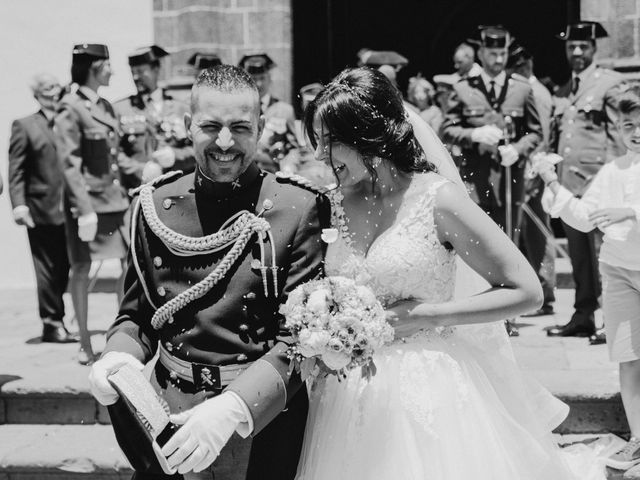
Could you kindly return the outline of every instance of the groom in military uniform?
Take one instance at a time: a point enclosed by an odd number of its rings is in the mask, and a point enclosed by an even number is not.
[[[526,159],[542,138],[541,126],[531,87],[523,77],[512,77],[505,72],[509,44],[512,40],[510,33],[500,26],[479,26],[480,40],[468,40],[479,45],[478,56],[483,68],[479,75],[466,78],[455,84],[442,128],[443,141],[459,147],[462,153],[459,166],[461,175],[468,188],[473,199],[491,216],[493,220],[504,228],[506,223],[506,195],[505,168],[511,168],[512,225],[516,225],[518,210],[524,195],[524,166]]]
[[[283,330],[277,309],[293,288],[322,274],[323,247],[321,230],[329,225],[330,208],[327,198],[260,170],[254,161],[264,124],[258,91],[249,74],[236,66],[223,65],[201,72],[192,90],[192,110],[185,123],[194,146],[197,168],[192,174],[171,173],[140,189],[132,220],[132,246],[126,278],[125,293],[116,321],[109,331],[104,356],[94,364],[90,377],[92,392],[106,406],[119,399],[106,377],[125,363],[139,367],[159,354],[150,382],[170,406],[173,421],[182,426],[162,448],[170,464],[188,478],[212,478],[211,464],[233,433],[253,437],[247,479],[294,479],[300,452],[308,405],[307,394],[297,373],[290,374],[286,351],[287,332]],[[121,445],[127,446],[127,432],[115,432]],[[161,478],[139,471],[134,478]]]
[[[195,164],[192,147],[184,129],[183,115],[188,112],[188,105],[173,99],[169,93],[158,85],[162,58],[169,54],[157,45],[139,48],[131,53],[128,58],[133,79],[137,90],[136,94],[115,102],[114,108],[121,124],[122,136],[122,152],[119,158],[120,166],[124,173],[123,182],[127,188],[133,188],[170,170],[193,171]]]

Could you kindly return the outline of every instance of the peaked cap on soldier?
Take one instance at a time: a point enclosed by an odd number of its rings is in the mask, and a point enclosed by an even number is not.
[[[556,35],[555,37],[565,41],[569,40],[584,41],[594,41],[599,38],[608,37],[608,33],[599,22],[589,21],[583,21],[567,25],[565,31]]]

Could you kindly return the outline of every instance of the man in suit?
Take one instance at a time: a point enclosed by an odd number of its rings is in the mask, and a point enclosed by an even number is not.
[[[273,96],[271,92],[272,79],[271,71],[275,66],[274,60],[264,53],[243,56],[238,65],[248,72],[258,87],[262,114],[265,119],[265,127],[259,143],[259,150],[257,158],[258,165],[263,169],[272,172],[279,171],[279,163],[289,151],[299,146],[296,138],[295,119],[294,109],[291,105]]]
[[[126,362],[139,368],[159,351],[160,355],[150,382],[170,406],[171,413],[188,410],[172,420],[183,425],[165,445],[163,452],[180,473],[206,469],[211,479],[210,465],[234,431],[254,438],[246,478],[287,480],[295,477],[308,406],[305,388],[297,374],[289,375],[286,351],[287,332],[282,331],[278,308],[293,288],[321,274],[324,248],[320,238],[322,228],[329,225],[330,207],[327,197],[293,186],[258,168],[255,158],[265,121],[261,114],[258,89],[246,71],[235,66],[223,65],[201,72],[192,91],[192,113],[186,117],[186,126],[194,145],[197,166],[196,173],[161,177],[153,185],[143,186],[132,220],[132,242],[124,296],[116,322],[109,331],[104,356],[94,365],[90,378],[93,393],[102,404],[112,404],[119,398],[107,381],[107,375]],[[115,432],[125,452],[130,439],[125,432]],[[136,479],[161,478],[138,472]]]
[[[522,212],[519,224],[519,245],[535,270],[542,286],[544,298],[542,306],[537,310],[522,316],[534,316],[549,315],[554,313],[553,304],[555,300],[555,253],[554,246],[531,218]],[[507,63],[507,71],[514,75],[519,75],[527,80],[532,88],[541,123],[542,135],[542,141],[533,152],[547,152],[549,148],[549,138],[553,103],[551,93],[537,78],[533,72],[533,57],[523,46],[513,42],[509,50],[509,59]],[[528,168],[525,177],[525,202],[533,214],[543,223],[547,230],[551,231],[549,215],[543,209],[541,200],[544,190],[544,184],[538,175],[531,174]]]
[[[460,173],[470,192],[471,197],[504,229],[506,222],[506,193],[505,169],[510,166],[512,177],[512,225],[516,225],[519,207],[524,195],[524,165],[529,155],[542,139],[542,131],[531,85],[525,78],[508,75],[505,70],[508,54],[507,49],[511,41],[510,33],[500,26],[480,27],[480,40],[473,40],[480,45],[478,53],[483,69],[479,75],[465,78],[454,85],[441,131],[444,142],[459,146],[461,152]]]
[[[43,326],[42,341],[59,343],[76,342],[76,338],[71,336],[64,326],[63,319],[65,312],[63,298],[67,285],[69,273],[69,263],[66,247],[63,206],[63,180],[62,169],[58,161],[53,130],[53,122],[61,90],[58,80],[47,73],[34,76],[31,87],[34,97],[40,105],[39,111],[13,122],[9,150],[9,188],[14,220],[18,226],[26,226],[36,277],[39,311]]]
[[[579,198],[603,164],[625,152],[615,125],[616,96],[621,92],[622,76],[613,71],[597,67],[593,61],[597,46],[597,39],[607,36],[605,29],[597,22],[580,22],[569,26],[557,37],[565,42],[566,55],[572,70],[571,79],[557,90],[554,97],[555,140],[558,152],[564,159],[558,166],[558,172],[561,183]],[[574,313],[567,324],[548,330],[549,336],[592,336],[595,332],[594,311],[599,308],[599,297],[601,293],[597,258],[601,236],[597,230],[587,233],[579,232],[563,222],[563,226],[567,237],[575,287]]]
[[[124,172],[123,181],[126,188],[134,188],[144,181],[148,181],[170,170],[192,171],[195,167],[192,147],[185,132],[183,122],[184,114],[188,112],[188,105],[176,100],[164,89],[159,86],[162,58],[169,54],[157,44],[135,50],[129,55],[128,60],[137,93],[114,103],[114,108],[120,121],[123,135],[122,150],[119,160],[121,168]]]

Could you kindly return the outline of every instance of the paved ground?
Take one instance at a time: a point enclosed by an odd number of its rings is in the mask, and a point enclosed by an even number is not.
[[[0,479],[4,480],[2,469],[7,470],[10,479],[55,478],[62,472],[84,472],[92,478],[118,479],[127,477],[129,470],[115,443],[110,426],[94,424],[108,421],[104,411],[97,408],[88,395],[87,375],[89,369],[76,362],[77,344],[58,345],[40,343],[41,327],[37,318],[35,292],[22,290],[0,290],[0,325],[4,333],[0,338],[0,386],[6,401],[6,408],[0,412],[0,428],[0,443],[9,442],[15,447],[4,456],[0,451]],[[545,337],[544,327],[558,323],[563,324],[570,318],[573,290],[562,289],[558,291],[557,313],[553,316],[517,320],[522,336],[513,339],[514,352],[526,373],[534,376],[556,395],[570,399],[574,420],[566,423],[566,429],[560,433],[573,433],[619,431],[625,424],[619,408],[617,366],[608,360],[606,346],[589,346],[586,339],[558,339]],[[116,314],[116,296],[110,293],[93,293],[90,298],[90,328],[93,333],[92,342],[97,353],[104,347],[105,332]],[[237,459],[246,456],[246,445],[236,442],[220,463],[229,472],[220,478],[234,479],[243,477],[237,471]],[[81,454],[69,457],[63,445],[76,445]],[[573,442],[571,435],[559,440],[564,443]],[[621,472],[615,472],[610,479],[620,478]],[[32,423],[49,425],[19,425],[14,423]],[[69,401],[77,401],[76,406],[69,408]],[[72,330],[76,327],[68,318],[67,322]],[[73,312],[67,295],[68,312]],[[66,410],[59,407],[58,402],[67,405]],[[585,436],[577,436],[576,441],[583,441]],[[11,403],[9,397],[21,399]],[[70,423],[66,427],[55,423]],[[23,439],[19,447],[16,439]],[[52,448],[52,437],[57,446]]]
[[[546,337],[543,327],[558,323],[566,323],[571,313],[573,290],[558,290],[558,301],[556,305],[557,315],[518,320],[521,336],[513,339],[514,351],[523,369],[529,372],[554,393],[562,395],[582,395],[598,397],[617,394],[618,390],[617,366],[608,360],[606,346],[589,346],[586,339],[574,338],[559,339]],[[62,345],[40,343],[41,327],[37,318],[35,292],[17,290],[13,291],[0,291],[0,324],[4,333],[0,338],[0,376],[15,377],[14,381],[4,387],[18,390],[24,388],[49,390],[55,389],[76,390],[86,390],[86,375],[89,368],[78,365],[75,359],[78,347],[74,344]],[[89,326],[93,333],[92,341],[96,352],[104,347],[104,333],[116,314],[116,299],[114,294],[96,293],[90,297],[90,317]],[[69,321],[71,330],[76,327]],[[67,294],[66,302],[70,302]]]

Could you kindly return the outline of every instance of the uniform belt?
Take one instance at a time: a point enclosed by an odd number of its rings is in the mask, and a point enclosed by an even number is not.
[[[251,363],[242,364],[220,365],[214,365],[191,362],[178,358],[173,355],[161,344],[159,344],[159,362],[169,371],[170,377],[171,375],[194,384],[197,390],[208,390],[213,391],[220,390],[229,384],[251,365]]]

